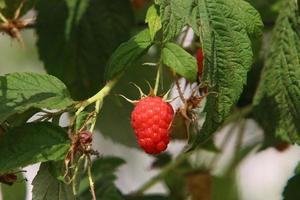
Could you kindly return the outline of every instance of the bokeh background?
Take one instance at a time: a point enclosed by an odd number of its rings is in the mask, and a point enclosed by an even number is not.
[[[126,164],[118,170],[116,184],[124,193],[129,193],[135,190],[142,184],[158,173],[158,171],[150,167],[155,159],[134,147],[136,143],[133,135],[122,133],[128,131],[122,127],[123,122],[117,123],[113,117],[121,117],[129,119],[128,112],[132,107],[122,100],[110,96],[106,102],[108,106],[104,108],[103,113],[111,116],[102,120],[99,125],[103,127],[116,127],[112,130],[106,131],[115,134],[107,138],[107,133],[101,134],[98,130],[95,136],[94,147],[103,155],[115,155],[121,157],[126,160]],[[300,147],[296,146],[291,146],[284,151],[279,151],[274,148],[268,148],[257,153],[258,148],[248,155],[238,167],[238,174],[237,181],[240,192],[240,196],[241,200],[281,200],[284,187],[287,181],[294,173],[295,167],[300,160]],[[26,47],[23,47],[16,41],[5,35],[0,35],[0,76],[12,72],[31,72],[46,73],[43,64],[39,59],[36,46],[36,33],[32,30],[25,30],[22,35]],[[273,26],[279,9],[281,1],[271,0],[254,0],[250,1],[260,12],[263,18],[265,25],[265,29],[264,38],[259,45],[268,46],[269,31]],[[124,78],[113,94],[117,94],[121,91],[131,98],[136,98],[138,92],[127,83],[133,81],[146,88],[145,80],[153,81],[154,71],[146,66],[137,66],[136,70],[132,72],[130,77]],[[227,134],[233,134],[225,148],[222,155],[217,164],[218,166],[216,173],[221,173],[232,157],[234,143],[237,139],[236,134],[237,130],[231,129],[230,125],[216,135],[215,140],[217,146],[221,144]],[[246,121],[245,136],[242,144],[246,146],[250,143],[263,140],[263,131],[253,120]],[[26,190],[27,200],[31,199],[31,183],[39,167],[39,163],[25,168],[26,173],[22,173],[26,179]],[[186,141],[172,141],[168,150],[175,157],[182,149],[186,145]],[[162,183],[154,186],[146,193],[164,193],[168,192],[167,187]],[[255,70],[259,71],[259,58],[258,62],[252,75],[254,78],[249,80],[255,81]],[[142,78],[137,79],[142,70],[148,70],[147,75],[143,75]],[[11,187],[11,191],[15,191],[17,187],[22,187],[20,182]],[[137,18],[143,19],[144,10],[137,13]],[[62,119],[61,124],[67,124],[68,120],[67,114]],[[155,51],[150,51],[149,59],[155,55]],[[263,51],[255,52],[258,57],[263,55]],[[110,137],[116,138],[116,141],[121,141],[122,143],[113,142]],[[110,111],[106,110],[109,106],[113,107]],[[246,102],[248,94],[244,94]],[[187,42],[191,39],[188,36]],[[12,196],[17,194],[12,192]]]

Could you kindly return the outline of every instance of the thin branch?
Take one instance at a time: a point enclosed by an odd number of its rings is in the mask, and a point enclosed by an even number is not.
[[[93,103],[98,102],[96,101],[102,102],[106,96],[110,93],[111,90],[115,85],[118,81],[120,76],[118,76],[113,79],[107,82],[107,84],[96,94],[90,98],[84,101],[80,104],[79,103],[79,107],[75,115],[77,116],[88,106]]]
[[[154,91],[154,95],[157,95],[159,84],[161,77],[162,68],[162,64],[160,60],[159,62],[157,71],[155,84]]]
[[[92,163],[90,156],[91,155],[87,155],[88,164],[87,168],[88,174],[88,178],[91,192],[92,196],[92,200],[97,200],[95,191],[94,187],[93,176],[92,178],[92,173],[91,169]]]
[[[147,182],[140,187],[137,191],[132,194],[135,195],[140,195],[142,194],[155,185],[165,177],[169,172],[180,164],[188,158],[188,157],[191,153],[190,152],[188,153],[182,154],[177,157],[174,161],[167,165],[163,168],[162,169],[159,174],[158,174],[152,178]]]
[[[177,90],[179,94],[180,100],[181,98],[182,103],[185,103],[186,101],[182,92],[181,89],[178,79],[177,78],[175,82],[177,89]]]

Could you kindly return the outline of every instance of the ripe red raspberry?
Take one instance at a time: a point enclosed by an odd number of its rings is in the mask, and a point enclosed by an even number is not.
[[[165,150],[169,142],[169,131],[173,118],[174,112],[170,104],[164,101],[161,97],[154,96],[149,96],[141,99],[136,105],[131,115],[131,124],[135,132],[138,142],[139,146],[147,153],[152,154],[157,154]]]
[[[201,48],[200,47],[197,51],[197,56],[196,54],[197,58],[198,70],[198,76],[201,77],[202,77],[203,69],[203,58],[204,60],[203,52]]]

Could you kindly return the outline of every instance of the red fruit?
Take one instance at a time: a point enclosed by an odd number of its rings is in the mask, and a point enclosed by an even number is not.
[[[200,47],[197,51],[197,57],[198,71],[198,76],[201,77],[202,77],[203,69],[203,58],[204,60],[203,52],[201,48]]]
[[[131,124],[135,132],[138,142],[139,146],[147,153],[152,154],[156,154],[160,153],[166,149],[169,142],[169,133],[171,125],[173,118],[174,112],[170,104],[164,101],[161,97],[157,97],[147,96],[149,97],[142,98],[136,105],[131,115]]]

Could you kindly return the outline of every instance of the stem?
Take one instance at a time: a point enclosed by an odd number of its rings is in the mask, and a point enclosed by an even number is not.
[[[84,158],[85,160],[85,155],[82,155],[79,159],[77,163],[77,165],[75,169],[73,178],[72,179],[72,187],[73,193],[76,197],[77,195],[77,191],[79,186],[78,185],[77,181],[79,177],[77,176],[81,175],[81,172],[79,172],[80,167],[82,167],[83,163],[81,162],[85,161]]]
[[[91,166],[92,164],[90,156],[89,155],[87,156],[88,162],[87,170],[88,172],[88,178],[91,192],[92,196],[92,200],[96,200],[96,196],[95,192],[93,179],[92,177]]]
[[[177,78],[175,82],[178,92],[179,96],[182,102],[182,103],[186,103],[186,101],[182,92],[181,89],[178,79]]]
[[[86,100],[82,102],[76,113],[76,116],[78,116],[86,107],[95,102],[98,101],[100,102],[100,104],[102,103],[104,98],[108,95],[111,90],[115,85],[119,79],[119,76],[115,78],[114,79],[109,81],[98,93]]]
[[[160,173],[155,176],[147,182],[142,185],[136,192],[133,193],[136,195],[141,195],[146,191],[152,187],[156,184],[162,179],[165,177],[168,172],[176,167],[184,161],[189,155],[188,153],[184,154],[179,156],[172,162],[163,168],[160,172]]]
[[[154,94],[156,97],[158,90],[159,84],[161,73],[162,68],[162,64],[161,61],[159,61],[158,70],[157,69],[156,80],[154,90]]]
[[[103,102],[98,100],[97,102],[96,100],[95,106],[94,119],[92,123],[90,128],[90,132],[93,133],[95,127],[97,115],[98,115],[101,108],[103,104]]]

